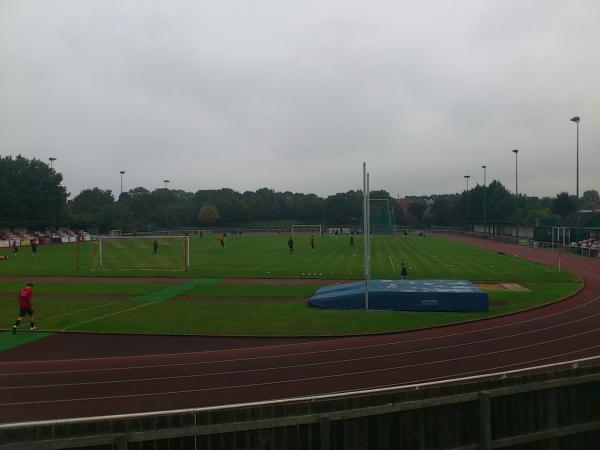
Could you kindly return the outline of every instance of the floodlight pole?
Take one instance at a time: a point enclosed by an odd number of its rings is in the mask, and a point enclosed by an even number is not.
[[[123,175],[127,172],[123,171],[120,171],[120,192],[121,196],[123,192]]]
[[[368,262],[367,260],[368,268],[368,280],[370,280],[371,254],[371,232],[370,209],[370,174],[371,173],[367,172],[367,219],[368,217],[367,223],[368,237],[367,241],[368,257]]]
[[[466,180],[466,189],[465,200],[466,206],[465,211],[465,225],[468,231],[468,226],[469,206],[469,181],[470,175],[463,175]]]
[[[486,215],[486,199],[487,195],[486,174],[486,170],[487,166],[486,165],[482,165],[483,170],[484,174],[484,178],[483,205],[483,217],[484,233],[487,234]]]
[[[519,236],[519,217],[518,186],[518,155],[519,149],[515,149],[511,151],[516,154],[515,155],[515,182],[516,204],[516,236],[518,242]]]
[[[58,159],[54,157],[50,157],[49,159],[50,163],[50,169],[54,168],[53,167],[53,162],[57,160]]]
[[[577,245],[579,245],[580,210],[579,191],[579,125],[580,119],[579,115],[574,117],[569,120],[576,124],[576,186],[576,237]]]
[[[170,181],[169,179],[166,179],[162,181],[165,183],[165,189],[168,189],[168,184]]]
[[[363,246],[364,274],[365,303],[365,309],[369,310],[368,309],[368,274],[369,270],[368,259],[368,242],[369,238],[368,229],[368,188],[367,183],[366,162],[363,162],[363,240],[364,242]]]

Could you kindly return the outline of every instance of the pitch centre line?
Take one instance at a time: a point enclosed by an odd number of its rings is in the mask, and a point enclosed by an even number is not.
[[[389,260],[392,267],[392,270],[395,274],[395,268],[391,255],[388,255]]]

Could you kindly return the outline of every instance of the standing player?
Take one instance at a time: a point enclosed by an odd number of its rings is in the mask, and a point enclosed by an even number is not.
[[[406,262],[403,262],[402,264],[401,275],[402,279],[406,279],[408,278],[408,274],[406,264]]]
[[[350,246],[353,247],[354,247],[354,236],[355,235],[351,234],[350,239]]]
[[[314,234],[312,234],[310,240],[310,244],[312,249],[314,250],[315,246],[314,238]]]
[[[225,248],[225,234],[224,234],[219,237],[220,246],[221,244],[222,248]]]
[[[153,255],[156,256],[158,251],[159,245],[156,239],[155,239],[153,243]]]
[[[12,248],[13,252],[13,256],[17,256],[18,250],[18,248],[16,244],[16,241],[13,241]]]
[[[291,236],[290,236],[288,240],[289,253],[292,254],[293,252],[294,241],[293,240]]]
[[[36,239],[32,239],[31,242],[32,257],[35,258],[37,254],[37,244],[38,246]]]
[[[29,315],[30,319],[30,330],[36,330],[35,322],[34,313],[32,306],[32,302],[33,294],[32,290],[33,286],[33,283],[28,283],[26,287],[22,288],[19,292],[18,296],[19,304],[19,315],[15,323],[12,327],[12,333],[16,335],[17,328],[22,320],[24,316]]]

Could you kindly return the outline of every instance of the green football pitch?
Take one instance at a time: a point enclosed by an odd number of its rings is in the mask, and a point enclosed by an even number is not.
[[[11,256],[7,248],[3,250],[9,260],[0,261],[0,275],[119,276],[283,278],[361,279],[363,271],[363,241],[361,236],[354,238],[355,246],[350,246],[350,236],[315,236],[315,248],[311,250],[309,234],[294,234],[294,252],[290,255],[287,245],[289,234],[248,234],[227,238],[224,249],[219,243],[216,234],[205,234],[203,238],[193,236],[190,240],[190,271],[183,271],[184,254],[182,242],[159,238],[159,250],[156,256],[152,255],[152,239],[126,240],[124,244],[104,249],[104,260],[109,262],[108,267],[99,267],[98,243],[83,243],[79,250],[79,270],[77,270],[77,245],[71,244],[40,246],[37,258],[31,258],[27,248],[22,248],[17,257]],[[401,263],[406,262],[410,278],[468,279],[472,281],[490,280],[531,281],[573,281],[575,276],[556,269],[508,255],[501,255],[489,250],[435,236],[422,239],[417,236],[377,235],[372,238],[372,278],[399,278]]]
[[[182,257],[182,251],[169,251],[174,241],[160,240],[158,255],[152,256],[152,239],[115,247],[111,256],[121,263],[137,252],[145,260],[130,262],[144,270],[109,270],[98,267],[96,243],[83,244],[80,249],[80,271],[76,272],[76,245],[56,245],[40,247],[37,258],[32,258],[25,247],[16,256],[0,262],[0,275],[26,275],[20,279],[0,278],[0,328],[8,328],[14,321],[17,310],[15,296],[29,276],[36,276],[34,290],[38,329],[47,332],[61,331],[233,335],[339,335],[395,331],[478,319],[526,309],[568,296],[581,287],[581,282],[574,275],[543,265],[435,236],[420,239],[416,236],[374,236],[372,242],[372,278],[398,278],[402,262],[406,262],[410,278],[466,279],[482,284],[489,294],[491,311],[483,313],[425,313],[382,311],[372,312],[323,310],[307,307],[306,301],[320,286],[330,284],[328,280],[360,278],[362,274],[362,238],[355,238],[355,247],[350,247],[349,237],[315,236],[315,250],[310,248],[310,235],[296,234],[293,255],[287,249],[288,234],[251,234],[228,238],[224,249],[220,245],[215,234],[190,239],[190,272],[175,270],[165,259]],[[17,344],[10,333],[0,334],[0,350]],[[518,290],[503,289],[503,282],[514,282]],[[46,276],[73,276],[69,278],[42,278]],[[307,284],[306,278],[316,279]]]

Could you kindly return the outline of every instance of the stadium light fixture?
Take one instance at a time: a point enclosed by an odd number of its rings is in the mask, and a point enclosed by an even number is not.
[[[58,159],[54,157],[50,157],[49,159],[50,163],[50,167],[52,170],[53,166],[53,162],[57,160]]]
[[[169,179],[166,179],[162,181],[165,183],[165,189],[168,189],[168,184],[170,181]]]
[[[511,151],[515,154],[515,188],[516,210],[516,237],[518,240],[519,236],[519,218],[518,187],[518,155],[519,149],[515,149]]]
[[[579,238],[580,216],[580,212],[579,189],[579,125],[580,119],[579,115],[574,117],[569,120],[576,124],[576,240],[579,246]]]

